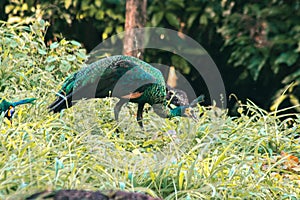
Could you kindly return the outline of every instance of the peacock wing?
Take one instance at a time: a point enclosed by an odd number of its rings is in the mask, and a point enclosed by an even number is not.
[[[121,97],[132,93],[136,91],[142,92],[148,85],[157,82],[156,78],[142,68],[141,68],[139,64],[130,60],[125,59],[121,56],[114,56],[102,59],[89,65],[76,73],[73,77],[67,79],[63,87],[67,95],[71,89],[67,89],[72,87],[73,95],[73,99],[90,98],[96,97],[101,98],[109,96]]]
[[[97,96],[96,91],[98,84],[102,78],[107,79],[111,76],[113,77],[113,71],[123,65],[117,57],[106,58],[99,60],[84,67],[83,68],[67,77],[62,86],[60,90],[57,94],[57,99],[48,107],[50,111],[58,112],[63,109],[72,106],[78,100],[84,98],[93,98]],[[121,68],[126,71],[126,70],[130,69],[130,65],[128,68],[124,65],[125,66]],[[104,87],[110,87],[110,83],[106,82]],[[120,69],[120,74],[122,74],[121,71]],[[112,79],[110,81],[114,82]]]
[[[111,83],[116,81],[113,79],[116,79],[132,67],[129,63],[124,62],[116,57],[112,57],[108,58],[104,58],[88,65],[75,73],[72,74],[65,80],[59,93],[64,96],[80,92],[83,90],[89,90],[96,89],[100,81],[105,80],[110,80],[102,85],[105,87],[109,87]]]
[[[135,66],[122,75],[115,83],[113,88],[110,88],[113,96],[121,98],[128,98],[126,99],[136,98],[142,95],[142,94],[146,89],[152,85],[157,83],[157,79],[151,74],[142,69],[139,65],[136,65],[136,63],[133,63]]]

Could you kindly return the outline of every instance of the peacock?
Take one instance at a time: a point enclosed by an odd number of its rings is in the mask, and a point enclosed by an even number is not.
[[[141,193],[133,192],[119,191],[115,191],[111,190],[106,192],[96,191],[80,190],[76,190],[72,189],[74,190],[66,190],[48,191],[44,191],[36,193],[26,198],[26,200],[31,200],[46,199],[51,200],[49,199],[56,200],[80,200],[78,199],[85,200],[162,200],[159,198],[155,198],[145,194]]]
[[[93,98],[116,97],[120,99],[114,107],[114,111],[115,119],[118,120],[120,110],[126,102],[138,103],[137,116],[138,123],[143,129],[143,109],[146,102],[152,106],[155,113],[164,118],[171,118],[176,116],[195,117],[191,109],[192,106],[203,100],[203,95],[194,100],[192,105],[184,105],[176,107],[172,109],[167,106],[166,94],[167,88],[162,74],[160,71],[149,64],[135,57],[121,55],[111,56],[112,57],[103,58],[90,64],[67,77],[57,95],[57,99],[48,107],[50,112],[52,111],[55,113],[59,112],[63,109],[69,108],[75,104],[76,100]]]
[[[37,99],[35,98],[31,98],[25,99],[15,102],[11,102],[7,101],[4,99],[0,98],[0,109],[1,115],[4,111],[4,115],[10,122],[12,125],[12,118],[14,114],[15,110],[15,107],[19,105],[25,104],[32,103]]]

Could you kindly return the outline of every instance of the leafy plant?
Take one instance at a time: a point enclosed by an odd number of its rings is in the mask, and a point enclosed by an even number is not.
[[[240,74],[240,79],[245,79],[245,77],[250,76],[256,81],[261,82],[262,88],[264,83],[277,80],[283,83],[279,86],[283,88],[293,82],[299,82],[299,63],[300,59],[299,52],[299,37],[300,31],[298,23],[299,13],[299,6],[297,3],[293,4],[285,4],[281,1],[264,1],[257,3],[252,3],[244,2],[239,4],[232,1],[232,8],[228,10],[227,17],[223,19],[224,22],[219,30],[225,40],[224,46],[224,50],[230,48],[231,53],[228,62],[235,67],[240,67],[244,68],[243,73]],[[283,90],[277,90],[275,97],[277,103],[280,96]]]
[[[8,16],[8,22],[31,22],[35,20],[35,18],[43,19],[49,21],[51,25],[47,40],[56,40],[56,37],[60,36],[61,31],[71,26],[74,27],[67,31],[70,34],[74,36],[77,34],[83,34],[84,30],[80,27],[78,31],[76,27],[79,23],[85,26],[89,26],[85,21],[93,21],[92,25],[102,33],[102,38],[105,39],[111,34],[121,32],[124,30],[125,12],[125,1],[99,0],[73,1],[69,0],[59,1],[42,1],[23,0],[19,1],[7,1],[9,2],[5,7],[5,12]],[[90,32],[84,33],[89,34]]]
[[[21,91],[31,90],[39,92],[40,94],[53,88],[47,86],[58,83],[56,82],[64,77],[66,77],[71,72],[81,67],[86,58],[85,50],[81,48],[80,42],[72,41],[67,41],[63,38],[58,42],[54,42],[48,48],[45,44],[44,39],[47,27],[50,25],[42,19],[29,26],[18,24],[12,25],[2,22],[1,25],[0,36],[2,39],[0,46],[1,53],[0,58],[1,80],[0,89],[3,95],[8,94],[12,95]],[[38,89],[43,86],[44,91]]]

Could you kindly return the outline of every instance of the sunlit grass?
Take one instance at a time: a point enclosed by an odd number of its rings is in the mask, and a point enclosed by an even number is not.
[[[3,197],[29,194],[38,190],[50,189],[75,188],[97,190],[120,189],[142,191],[167,199],[248,198],[263,198],[268,199],[285,197],[290,198],[299,196],[299,176],[297,172],[285,168],[284,164],[287,159],[280,157],[280,152],[284,151],[299,156],[299,139],[293,139],[299,129],[299,123],[294,120],[280,122],[277,117],[272,116],[250,103],[243,108],[250,113],[236,118],[230,118],[224,114],[216,116],[214,109],[204,109],[201,117],[197,123],[190,119],[182,118],[176,118],[171,120],[158,118],[151,110],[145,114],[145,130],[140,129],[133,114],[137,106],[130,104],[121,111],[122,120],[118,122],[113,120],[112,107],[116,101],[112,99],[96,100],[82,101],[72,108],[56,115],[48,114],[42,106],[37,106],[40,100],[25,113],[19,110],[17,114],[18,118],[12,127],[6,124],[2,125],[1,138],[1,183],[0,190]]]

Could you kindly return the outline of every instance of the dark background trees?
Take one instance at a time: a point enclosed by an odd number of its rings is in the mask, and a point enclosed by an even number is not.
[[[250,99],[265,109],[274,109],[276,103],[281,103],[281,107],[299,103],[299,94],[297,86],[300,80],[300,24],[300,1],[267,0],[259,1],[239,1],[235,0],[221,1],[199,0],[188,1],[180,0],[147,0],[147,11],[146,26],[169,28],[183,33],[191,37],[201,44],[209,53],[219,68],[226,86],[227,94],[234,93],[242,100]],[[50,2],[45,0],[5,0],[0,2],[0,19],[12,22],[35,20],[37,18],[43,18],[50,22],[50,26],[45,37],[45,41],[50,43],[63,37],[81,42],[88,52],[103,40],[117,33],[124,32],[126,4],[126,0],[54,0]],[[189,64],[182,59],[174,59],[172,52],[161,52],[146,50],[144,54],[144,59],[149,62],[156,62],[163,60],[165,64],[174,65],[194,86],[195,91],[199,94],[205,92],[203,88],[195,87],[202,81],[200,76],[193,76],[193,70]],[[292,83],[295,84],[288,89],[286,95],[280,97],[281,93]]]

